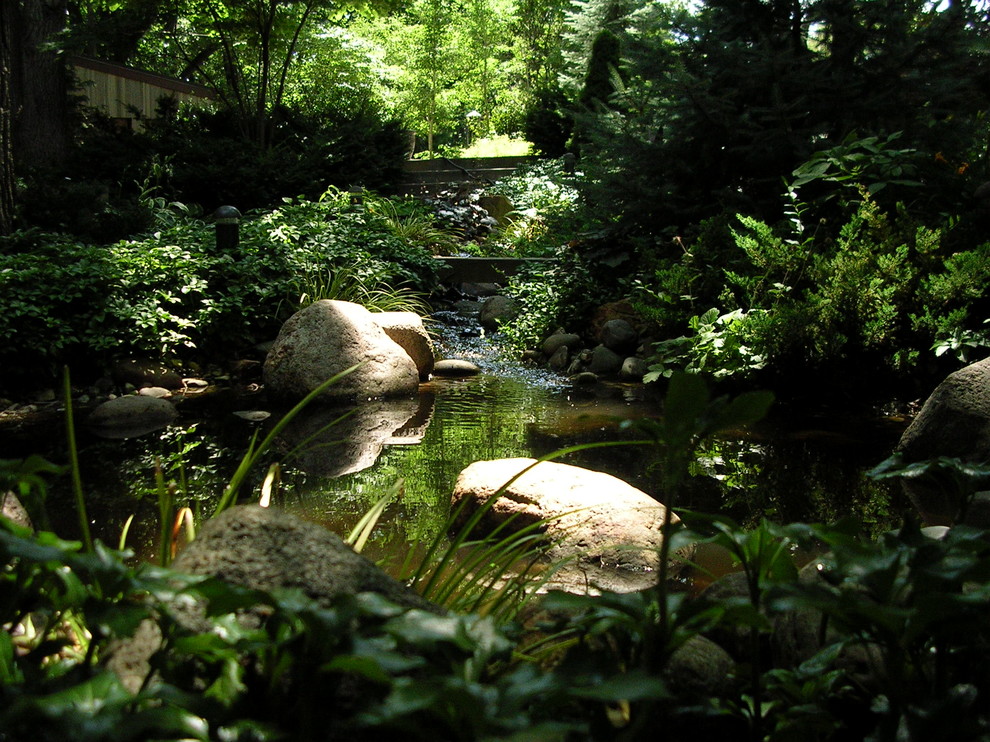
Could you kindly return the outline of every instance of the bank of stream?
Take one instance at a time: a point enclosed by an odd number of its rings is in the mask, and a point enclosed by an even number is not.
[[[334,425],[343,411],[318,408],[306,411],[266,459],[283,463],[275,504],[344,535],[384,492],[401,480],[401,497],[386,510],[366,551],[374,559],[400,561],[414,542],[428,540],[441,531],[448,512],[449,497],[459,472],[474,461],[519,456],[542,456],[571,445],[633,437],[618,422],[662,413],[659,395],[649,386],[603,382],[591,387],[576,387],[557,375],[511,361],[495,337],[486,338],[455,321],[436,322],[438,355],[469,359],[482,369],[480,375],[462,378],[436,378],[421,386],[418,399],[362,404]],[[907,422],[877,410],[852,414],[777,409],[763,422],[747,430],[733,431],[705,445],[674,507],[727,514],[745,525],[759,520],[832,522],[851,515],[875,532],[896,524],[907,506],[896,484],[871,481],[864,472],[887,457]],[[80,425],[82,475],[95,535],[114,546],[129,516],[134,515],[127,546],[149,557],[155,553],[158,512],[154,467],[160,465],[167,481],[179,482],[179,496],[208,516],[254,434],[262,435],[280,413],[267,407],[263,396],[227,392],[181,403],[178,424],[132,439],[102,440]],[[666,503],[655,453],[640,447],[609,447],[572,453],[559,460],[616,475]],[[37,435],[2,441],[6,458],[36,453],[62,464],[66,458],[62,432],[50,428]],[[56,531],[71,538],[76,530],[66,477],[53,485],[48,504]],[[265,470],[255,471],[254,493]]]

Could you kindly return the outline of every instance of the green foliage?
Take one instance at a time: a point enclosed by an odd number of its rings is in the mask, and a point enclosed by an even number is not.
[[[716,734],[723,739],[792,740],[797,735],[819,739],[980,739],[990,733],[990,715],[981,700],[990,690],[990,638],[985,613],[990,594],[990,533],[961,525],[933,537],[910,522],[875,541],[862,538],[856,525],[763,524],[744,530],[727,518],[682,512],[680,525],[667,518],[658,587],[628,594],[577,595],[553,592],[540,600],[541,618],[527,629],[489,617],[404,609],[375,594],[352,595],[319,605],[297,590],[248,590],[211,578],[129,563],[129,557],[96,543],[91,552],[47,532],[31,533],[0,518],[0,728],[11,740],[274,739],[436,739],[647,740],[661,727],[672,740]],[[662,454],[665,491],[675,507],[698,447],[720,431],[752,423],[764,415],[773,398],[763,391],[715,399],[697,374],[672,376],[661,419],[633,423]],[[671,589],[665,565],[701,544],[721,549],[739,570],[741,590],[692,595]],[[150,620],[164,640],[139,688],[126,685],[100,663],[114,642],[128,638]],[[732,670],[710,689],[679,682],[675,667],[699,636],[712,636],[731,648]],[[875,476],[918,476],[925,467],[886,462]],[[988,470],[943,462],[961,482]],[[188,604],[200,605],[206,631],[188,628]],[[805,638],[794,653],[783,652],[786,626]],[[799,573],[796,555],[811,549],[822,555]],[[33,480],[33,467],[7,467],[19,480]],[[458,575],[475,575],[489,554]]]
[[[79,244],[63,236],[31,232],[16,234],[4,242],[0,268],[7,290],[1,300],[0,338],[6,349],[0,354],[5,386],[12,383],[17,370],[26,378],[38,375],[53,377],[63,363],[94,356],[99,360],[121,352],[186,357],[192,348],[211,354],[230,354],[277,330],[281,319],[278,312],[286,298],[299,299],[299,276],[335,273],[337,267],[353,278],[363,297],[381,302],[404,294],[390,285],[427,292],[436,282],[436,261],[421,245],[386,230],[379,219],[363,208],[347,205],[346,196],[331,190],[323,201],[286,201],[280,209],[247,217],[242,221],[238,251],[230,254],[217,252],[213,230],[204,221],[179,215],[168,228],[146,236],[101,247]],[[410,294],[403,306],[419,306]]]
[[[788,190],[787,219],[775,225],[753,217],[738,215],[737,226],[721,232],[703,232],[678,262],[665,261],[655,272],[656,283],[637,283],[637,304],[667,329],[680,329],[681,334],[657,344],[654,375],[665,375],[672,367],[700,370],[718,377],[745,377],[764,367],[782,376],[792,369],[864,369],[904,379],[933,348],[938,357],[952,352],[963,360],[984,347],[982,322],[988,311],[980,288],[988,278],[988,245],[982,244],[954,252],[951,225],[934,229],[920,224],[901,207],[892,213],[884,211],[863,188],[858,203],[842,204],[847,211],[838,229],[828,220],[813,221],[812,208],[800,201],[795,190]],[[687,313],[703,300],[731,308],[726,312]],[[720,265],[712,269],[708,255],[719,255]],[[731,236],[735,250],[725,244],[725,231]]]
[[[911,179],[917,170],[910,158],[917,153],[914,149],[894,150],[892,144],[901,137],[902,132],[895,132],[882,140],[876,136],[861,138],[852,133],[840,144],[825,150],[819,150],[793,172],[794,179],[790,188],[795,189],[817,180],[845,183],[854,187],[865,183],[868,194],[873,195],[890,185],[921,186],[919,181]]]
[[[505,196],[513,206],[509,223],[499,229],[485,241],[486,253],[504,253],[510,255],[537,257],[551,255],[578,233],[580,218],[579,194],[575,181],[579,176],[566,173],[561,160],[545,160],[519,167],[511,176],[501,179],[485,192]]]
[[[504,293],[519,301],[521,311],[512,322],[499,328],[512,346],[520,350],[534,347],[553,332],[558,325],[575,316],[581,316],[591,308],[600,292],[586,264],[565,250],[558,250],[558,261],[549,267],[528,267],[511,277]]]
[[[894,8],[890,3],[853,2],[843,3],[800,2],[787,4],[721,2],[696,5],[633,3],[618,8],[626,17],[608,29],[620,37],[623,53],[609,106],[581,119],[583,168],[590,174],[583,193],[603,225],[609,225],[618,238],[642,238],[668,226],[681,230],[726,210],[751,214],[772,222],[779,216],[778,185],[800,167],[799,177],[815,181],[815,201],[843,188],[848,176],[875,191],[886,207],[907,199],[927,216],[959,212],[977,180],[969,180],[975,166],[985,178],[987,96],[977,72],[987,56],[981,4],[967,1],[950,8],[914,0]],[[571,27],[583,29],[584,51],[593,29],[602,30],[604,10],[614,3],[583,3]],[[571,79],[586,68],[573,66]]]
[[[748,344],[755,339],[752,329],[747,328],[748,313],[738,309],[722,314],[715,307],[701,315],[692,317],[687,323],[692,334],[659,342],[654,345],[654,355],[649,371],[643,378],[648,383],[663,377],[669,377],[677,369],[709,375],[715,378],[730,377],[743,377],[766,366],[766,358],[753,351]],[[765,310],[752,310],[759,314]]]

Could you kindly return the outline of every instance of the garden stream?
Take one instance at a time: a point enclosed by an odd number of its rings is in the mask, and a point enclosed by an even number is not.
[[[612,383],[576,388],[557,375],[512,362],[495,338],[485,338],[456,322],[439,322],[437,342],[438,356],[471,360],[483,373],[467,378],[436,378],[421,386],[418,400],[361,405],[349,418],[318,432],[341,414],[315,408],[304,412],[267,458],[281,463],[281,480],[273,504],[346,535],[364,513],[398,481],[401,496],[384,512],[365,551],[372,559],[400,561],[413,543],[430,539],[441,530],[448,515],[450,495],[459,472],[474,461],[519,456],[537,457],[577,444],[637,437],[618,422],[661,413],[660,401],[648,386]],[[854,415],[776,410],[763,422],[745,431],[732,431],[704,445],[692,470],[693,474],[674,507],[728,515],[744,525],[761,520],[832,522],[851,515],[875,532],[896,524],[906,505],[897,485],[870,480],[864,473],[889,455],[907,421],[876,411]],[[266,411],[262,397],[218,393],[201,400],[181,402],[179,424],[132,439],[112,440],[93,436],[79,420],[81,474],[95,536],[115,547],[128,517],[135,514],[126,545],[149,559],[156,553],[158,510],[154,468],[159,461],[166,481],[176,481],[194,508],[208,516],[256,431],[262,436],[278,415],[234,414]],[[659,487],[661,476],[654,452],[633,446],[585,449],[557,460],[617,475],[663,502],[669,501]],[[62,432],[49,429],[34,435],[0,440],[4,459],[39,454],[59,464],[67,460]],[[78,532],[66,476],[51,486],[48,509],[56,531],[69,538]],[[255,472],[254,498],[267,466]],[[303,453],[289,453],[306,439]]]

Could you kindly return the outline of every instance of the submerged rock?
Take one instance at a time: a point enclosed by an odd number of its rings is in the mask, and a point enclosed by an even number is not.
[[[481,370],[478,366],[469,361],[457,359],[446,359],[435,362],[433,374],[437,376],[457,377],[462,376],[471,376],[479,374]]]
[[[100,436],[108,438],[123,438],[136,437],[166,427],[178,417],[178,413],[174,405],[166,399],[151,396],[137,395],[128,395],[105,402],[94,409],[87,420],[87,424]]]

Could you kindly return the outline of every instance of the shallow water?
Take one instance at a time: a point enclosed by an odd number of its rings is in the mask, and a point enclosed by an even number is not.
[[[269,461],[283,462],[276,504],[345,535],[378,498],[399,482],[402,496],[388,508],[366,550],[371,558],[400,559],[414,542],[432,539],[447,518],[449,497],[459,472],[474,461],[519,456],[542,456],[572,445],[633,437],[618,421],[662,414],[660,402],[641,385],[601,384],[591,388],[575,388],[556,375],[511,362],[493,338],[480,337],[471,326],[453,323],[436,340],[440,356],[472,359],[484,373],[466,379],[435,379],[421,387],[418,399],[362,405],[347,419],[318,432],[342,413],[323,408],[306,411],[272,451],[251,485],[255,493]],[[852,515],[876,532],[896,523],[905,503],[895,485],[871,482],[863,472],[887,457],[904,424],[875,414],[849,416],[778,413],[749,430],[734,431],[704,446],[687,485],[674,507],[727,514],[745,525],[765,517],[779,521],[834,521]],[[82,474],[96,535],[114,546],[129,515],[135,514],[127,544],[145,556],[153,555],[157,536],[155,465],[159,461],[167,481],[183,482],[193,506],[208,515],[256,429],[262,436],[274,419],[252,423],[232,414],[262,403],[261,398],[218,399],[214,404],[180,406],[180,424],[133,440],[104,440],[81,431]],[[571,454],[559,460],[611,473],[667,503],[671,494],[660,491],[661,474],[653,451],[639,447],[608,447]],[[76,526],[66,487],[53,486],[49,507],[57,531],[71,538]],[[37,452],[57,461],[65,459],[57,436],[36,441]]]

